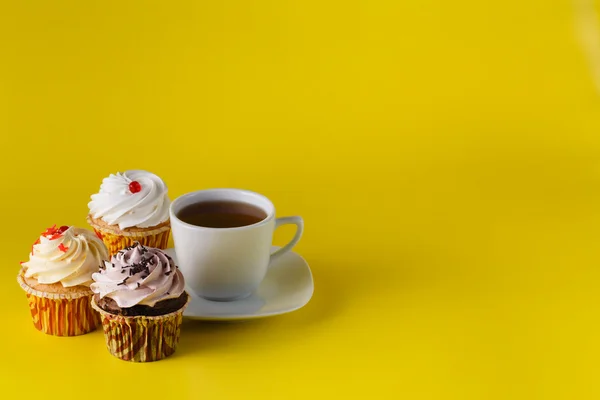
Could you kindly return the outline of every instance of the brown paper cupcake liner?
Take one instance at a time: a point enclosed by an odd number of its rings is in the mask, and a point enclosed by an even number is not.
[[[133,231],[126,231],[115,228],[109,225],[99,225],[92,217],[88,215],[87,220],[94,230],[96,234],[104,243],[108,249],[110,256],[125,248],[130,246],[137,242],[145,246],[163,249],[167,248],[171,229],[169,223],[156,228],[141,229],[137,229]]]
[[[18,274],[17,280],[26,293],[34,325],[37,329],[47,334],[58,336],[74,336],[86,334],[97,329],[100,325],[100,318],[98,313],[91,308],[92,291],[73,294],[41,292],[28,286],[22,277],[21,273]]]
[[[112,314],[99,307],[93,297],[91,306],[100,313],[106,344],[110,353],[116,357],[126,361],[141,362],[148,362],[157,361],[172,355],[175,351],[179,341],[180,329],[183,317],[183,312],[189,301],[190,296],[183,307],[174,312],[159,316],[124,316]]]

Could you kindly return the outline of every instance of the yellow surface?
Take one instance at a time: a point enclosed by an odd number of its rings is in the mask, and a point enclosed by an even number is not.
[[[590,399],[600,397],[599,373],[600,99],[594,76],[600,77],[598,17],[590,0],[433,1],[429,0],[365,1],[10,1],[0,2],[0,97],[2,242],[0,362],[1,390],[44,399],[108,399],[120,394],[137,398],[270,399],[346,398],[389,399]],[[177,355],[155,364],[132,365],[109,356],[100,332],[77,338],[52,338],[33,330],[24,295],[14,280],[19,265],[39,232],[55,223],[85,225],[87,202],[106,174],[132,168],[151,169],[167,181],[172,198],[196,189],[223,186],[248,188],[268,195],[278,207],[278,215],[302,214],[306,222],[306,234],[296,250],[310,262],[317,288],[310,304],[287,316],[240,324],[185,323]],[[291,235],[291,229],[277,234],[279,245]]]

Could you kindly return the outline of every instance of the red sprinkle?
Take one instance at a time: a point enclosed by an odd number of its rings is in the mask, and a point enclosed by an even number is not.
[[[99,230],[95,230],[95,233],[98,238],[102,240],[103,239],[103,235],[102,234]]]
[[[68,247],[65,247],[63,243],[60,243],[58,247],[60,251],[64,252],[66,253],[68,249]]]
[[[69,229],[69,226],[61,226],[60,228],[56,229],[56,225],[52,226],[52,227],[47,229],[42,235],[46,237],[49,237],[49,240],[54,240],[61,237],[64,232]]]
[[[129,191],[130,189],[131,193],[135,193],[140,192],[142,188],[140,183],[136,181],[132,181],[129,185]]]
[[[56,233],[57,229],[56,228],[56,224],[51,227],[47,229],[46,230],[46,231],[41,234],[44,236],[50,236]]]

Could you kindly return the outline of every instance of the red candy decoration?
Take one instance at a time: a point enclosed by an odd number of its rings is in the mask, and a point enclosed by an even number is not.
[[[61,243],[60,243],[58,247],[60,251],[64,252],[66,253],[68,249],[69,248],[63,245],[65,244]]]
[[[56,228],[56,224],[51,227],[46,229],[46,231],[42,233],[42,236],[50,236],[56,233],[57,229]]]
[[[42,234],[46,237],[50,236],[48,240],[54,240],[60,238],[65,231],[69,229],[69,226],[61,226],[58,230],[57,228],[56,230],[54,225],[53,227],[46,230],[47,231]]]
[[[142,188],[141,187],[140,183],[136,181],[132,181],[129,185],[129,189],[133,194],[140,192]]]

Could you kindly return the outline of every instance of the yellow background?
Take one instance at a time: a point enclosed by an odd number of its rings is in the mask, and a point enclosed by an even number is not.
[[[66,399],[107,399],[121,394],[138,398],[272,399],[343,398],[438,399],[588,399],[600,397],[599,368],[600,112],[598,76],[600,36],[593,1],[581,0],[436,1],[432,0],[260,1],[13,1],[0,1],[1,242],[0,383],[3,390],[33,398]],[[261,192],[275,201],[279,216],[301,214],[307,230],[296,250],[308,260],[315,278],[315,296],[305,308],[285,316],[239,324],[185,322],[177,354],[162,362],[143,365],[128,364],[108,355],[100,332],[74,338],[47,337],[33,329],[24,295],[14,277],[38,234],[53,223],[85,226],[88,199],[108,173],[135,168],[152,170],[168,183],[172,199],[191,190],[213,187],[241,187]],[[292,230],[278,231],[276,243],[285,242]]]

